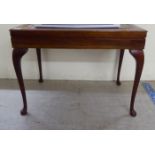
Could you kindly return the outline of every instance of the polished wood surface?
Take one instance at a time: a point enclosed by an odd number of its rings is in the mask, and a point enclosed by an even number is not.
[[[118,29],[107,29],[103,28],[103,29],[99,28],[95,29],[77,29],[65,29],[67,28],[62,29],[58,29],[54,28],[55,29],[45,28],[35,28],[35,26],[31,25],[22,25],[17,27],[10,30],[13,48],[59,48],[90,49],[140,49],[144,49],[146,35],[146,31],[134,25],[123,25]]]
[[[36,28],[32,25],[21,25],[17,27],[10,30],[12,45],[14,49],[12,54],[14,67],[16,73],[20,88],[23,100],[23,108],[21,112],[22,116],[27,114],[27,103],[24,83],[22,74],[21,65],[21,61],[22,57],[26,54],[29,48],[36,48],[39,68],[40,75],[39,82],[43,82],[42,68],[41,59],[41,48],[66,48],[71,49],[69,48],[80,49],[120,49],[120,55],[118,71],[117,78],[117,82],[116,80],[117,85],[121,85],[120,78],[121,69],[124,55],[125,49],[128,49],[130,53],[136,61],[136,69],[134,82],[131,99],[130,106],[130,115],[134,117],[136,116],[135,105],[135,100],[139,83],[143,69],[144,63],[144,54],[143,50],[145,46],[145,42],[147,33],[147,31],[134,25],[123,25],[118,29],[104,29],[100,28],[100,29],[96,28],[90,29],[89,28],[85,29],[74,29],[70,28],[70,29],[63,28],[59,29],[43,28]]]

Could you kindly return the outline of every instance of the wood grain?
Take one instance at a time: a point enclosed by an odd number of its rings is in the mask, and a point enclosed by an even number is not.
[[[131,49],[144,49],[145,44],[145,40],[147,31],[140,28],[134,25],[122,25],[120,29],[51,29],[36,28],[32,25],[24,25],[17,27],[10,30],[11,35],[12,45],[15,48],[53,48],[84,49],[126,49],[124,48]]]

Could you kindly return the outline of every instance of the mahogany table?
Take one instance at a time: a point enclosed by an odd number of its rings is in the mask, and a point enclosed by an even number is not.
[[[121,27],[117,29],[116,28],[108,29],[95,27],[90,29],[89,26],[86,28],[78,28],[72,27],[68,28],[64,27],[58,28],[36,28],[34,25],[28,24],[26,25],[21,25],[10,30],[11,39],[12,43],[13,51],[12,58],[13,56],[13,63],[19,84],[23,100],[23,108],[21,112],[22,116],[27,114],[27,103],[24,83],[22,74],[21,65],[21,60],[24,55],[28,52],[28,48],[36,48],[40,74],[39,82],[43,82],[42,72],[41,57],[41,48],[48,48],[71,49],[120,49],[120,57],[118,70],[117,81],[117,85],[120,85],[120,73],[125,49],[128,49],[130,53],[134,58],[136,62],[136,69],[134,82],[131,99],[130,106],[130,116],[136,116],[136,112],[134,108],[135,99],[143,68],[144,62],[144,54],[143,50],[145,46],[145,42],[147,31],[141,28],[134,25],[129,24],[121,25]]]

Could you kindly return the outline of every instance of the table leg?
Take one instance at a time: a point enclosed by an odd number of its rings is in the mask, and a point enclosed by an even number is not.
[[[42,69],[42,65],[41,61],[42,63],[41,58],[41,49],[39,48],[36,49],[38,62],[40,76],[39,82],[42,83],[43,81]]]
[[[23,109],[21,111],[21,115],[26,115],[27,113],[27,101],[26,96],[24,83],[22,74],[21,65],[21,60],[23,56],[27,53],[28,49],[14,49],[13,52],[12,56],[13,60],[13,63],[14,67],[17,77],[20,88],[21,94],[22,94],[23,102]]]
[[[136,112],[134,108],[135,99],[137,92],[138,87],[140,80],[143,69],[144,63],[144,52],[140,50],[130,50],[131,55],[135,58],[136,62],[136,70],[134,84],[132,94],[130,108],[130,115],[134,117],[136,116]]]
[[[117,81],[116,83],[119,87],[121,84],[120,79],[120,75],[122,64],[123,59],[125,50],[123,49],[121,49],[120,53],[119,64],[118,68]]]

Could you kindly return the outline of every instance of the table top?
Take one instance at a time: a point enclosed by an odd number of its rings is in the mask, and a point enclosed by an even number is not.
[[[45,28],[36,28],[35,25],[31,24],[23,24],[25,25],[20,25],[14,28],[10,29],[11,38],[13,47],[19,47],[17,48],[26,47],[33,48],[37,47],[42,48],[40,47],[47,48],[95,48],[99,49],[103,48],[112,49],[114,48],[119,49],[117,48],[143,49],[145,45],[145,40],[147,33],[148,32],[144,29],[132,24],[123,24],[118,28],[102,28],[102,24],[101,23],[100,28],[96,27],[92,28],[92,24],[87,25],[88,27],[86,28],[81,28],[83,27],[78,28]],[[61,27],[64,25],[62,24],[61,23]]]
[[[56,27],[56,25],[59,27],[59,25],[61,25],[61,27],[63,27],[63,25],[64,25],[64,28],[51,28],[49,27],[46,28],[36,27],[35,24],[22,24],[24,25],[19,25],[11,29],[11,30],[28,31],[34,30],[37,31],[41,30],[43,31],[58,30],[56,29],[61,30],[76,30],[74,31],[83,30],[87,30],[89,29],[91,31],[97,30],[98,31],[138,31],[136,32],[142,31],[146,31],[146,30],[133,24],[122,24],[121,23],[120,28],[105,28],[105,24],[54,24],[52,24]],[[66,28],[66,25],[73,25],[72,28]],[[75,25],[75,27],[78,27],[78,25],[83,25],[84,28],[82,28],[82,26],[79,27],[81,28],[74,28],[74,26]],[[94,27],[96,26],[94,25],[100,25],[100,29],[98,26]],[[85,28],[85,25],[87,25],[87,28]],[[102,25],[103,25],[103,29],[102,26]]]

